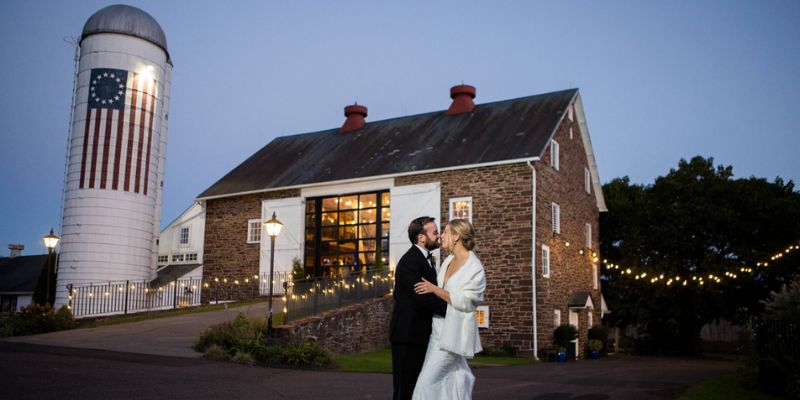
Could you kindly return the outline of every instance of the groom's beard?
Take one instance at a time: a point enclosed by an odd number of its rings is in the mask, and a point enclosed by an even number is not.
[[[430,239],[426,237],[426,242],[424,247],[429,251],[429,252],[437,249],[440,247],[440,243],[438,241],[434,240],[430,240]]]

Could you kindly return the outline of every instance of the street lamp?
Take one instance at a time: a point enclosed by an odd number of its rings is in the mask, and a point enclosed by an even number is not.
[[[270,261],[269,293],[268,304],[267,334],[271,337],[273,328],[272,321],[273,309],[272,311],[273,283],[273,269],[274,265],[275,239],[279,234],[283,225],[280,221],[277,220],[275,212],[273,212],[272,218],[264,223],[267,233],[271,240]]]
[[[46,280],[45,303],[49,303],[50,286],[50,281],[51,275],[54,271],[53,258],[53,252],[59,241],[59,236],[55,235],[51,227],[50,233],[43,237],[43,241],[48,250],[48,267],[46,276]]]

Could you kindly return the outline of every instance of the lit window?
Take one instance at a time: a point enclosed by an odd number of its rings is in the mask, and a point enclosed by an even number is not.
[[[552,140],[551,141],[551,167],[556,170],[559,170],[559,145],[556,141]]]
[[[584,168],[584,184],[585,182],[584,188],[586,192],[586,193],[590,194],[591,192],[591,177],[590,172],[588,168]]]
[[[553,233],[557,234],[561,234],[560,227],[560,207],[557,203],[552,203],[552,229]]]
[[[542,273],[543,277],[550,277],[550,250],[549,246],[542,245]]]
[[[558,327],[559,326],[561,325],[561,315],[560,310],[554,310],[554,326]]]
[[[305,246],[304,257],[306,274],[314,276],[339,275],[357,273],[364,270],[383,270],[387,267],[389,258],[389,240],[391,212],[389,191],[370,192],[313,198],[307,198],[305,202],[306,209],[305,218]]]
[[[248,221],[248,226],[247,243],[260,243],[261,238],[262,226],[260,219],[252,219]]]
[[[591,250],[592,246],[592,225],[588,223],[585,226],[586,244],[586,248]]]
[[[466,219],[472,223],[472,197],[462,197],[460,198],[453,198],[449,200],[449,220],[458,219]]]
[[[185,245],[189,244],[189,228],[187,227],[182,227],[180,233],[180,243],[181,245]]]

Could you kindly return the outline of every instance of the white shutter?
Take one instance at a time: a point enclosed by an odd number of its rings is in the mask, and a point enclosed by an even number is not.
[[[262,205],[262,221],[270,220],[274,211],[276,216],[283,226],[275,242],[274,272],[281,272],[292,271],[292,258],[297,257],[302,260],[303,250],[304,211],[301,197],[269,200],[263,200]],[[271,240],[266,234],[266,230],[262,230],[262,237],[260,249],[259,275],[268,274],[270,267],[270,260]],[[280,293],[283,288],[278,288],[276,292]]]
[[[393,187],[390,191],[390,203],[391,209],[390,226],[390,268],[394,269],[398,261],[411,245],[408,235],[408,225],[414,219],[421,216],[428,216],[436,218],[437,226],[441,221],[441,191],[439,182]],[[434,253],[439,263],[441,258],[437,250]]]
[[[555,170],[559,170],[559,145],[555,140],[551,140],[551,167],[555,169]]]
[[[561,234],[560,227],[560,207],[557,203],[552,203],[552,231],[557,234]]]

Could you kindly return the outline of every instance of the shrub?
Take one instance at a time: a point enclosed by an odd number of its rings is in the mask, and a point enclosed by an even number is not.
[[[292,280],[300,280],[305,279],[308,277],[299,257],[294,257],[292,260],[292,270],[291,274],[292,276]]]
[[[603,342],[597,339],[589,339],[587,342],[586,346],[587,350],[592,351],[599,351],[603,349]]]
[[[55,313],[51,305],[47,303],[43,305],[32,303],[22,309],[18,315],[13,315],[3,319],[0,323],[0,337],[30,335],[55,331],[74,328],[76,324],[73,318],[71,311],[65,306],[63,306]]]
[[[231,358],[226,351],[219,345],[213,344],[206,348],[203,357],[211,360],[218,361],[227,361]]]
[[[553,340],[555,345],[559,347],[567,347],[571,341],[577,338],[577,330],[575,326],[568,324],[563,324],[554,329]]]
[[[232,321],[219,324],[210,327],[198,337],[193,349],[205,353],[204,357],[220,361],[230,361],[246,365],[285,366],[299,368],[329,368],[333,363],[331,356],[322,347],[312,342],[298,342],[284,343],[273,340],[266,340],[266,322],[261,319],[250,319],[241,314]]]

